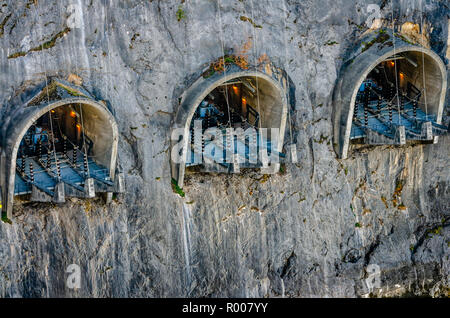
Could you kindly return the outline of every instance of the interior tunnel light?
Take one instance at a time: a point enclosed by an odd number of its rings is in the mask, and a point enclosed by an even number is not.
[[[71,111],[70,113],[70,117],[75,118],[77,117],[77,113],[75,111]]]

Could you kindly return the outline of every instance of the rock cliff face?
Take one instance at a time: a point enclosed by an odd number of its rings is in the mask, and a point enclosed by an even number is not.
[[[279,1],[221,0],[219,12],[216,0],[171,1],[45,0],[2,0],[0,4],[0,114],[12,106],[8,101],[18,92],[51,76],[65,78],[72,73],[83,78],[83,85],[99,99],[108,101],[112,106],[120,129],[119,162],[126,174],[126,194],[106,206],[101,200],[70,200],[62,205],[15,202],[13,224],[0,223],[0,296],[5,297],[279,297],[331,297],[360,297],[369,293],[367,282],[374,264],[379,268],[379,287],[372,291],[375,296],[419,295],[448,296],[450,284],[450,190],[449,137],[441,137],[438,144],[354,149],[349,160],[338,160],[332,146],[332,93],[347,49],[365,29],[363,25],[368,17],[367,6],[372,3],[379,4],[381,17],[387,24],[392,19],[389,1],[335,0]],[[294,132],[299,153],[299,164],[286,164],[284,173],[266,176],[250,170],[239,175],[186,174],[184,199],[172,191],[170,165],[170,132],[180,96],[210,63],[222,55],[221,28],[225,51],[238,50],[251,41],[250,60],[266,55],[289,75],[295,87]],[[437,1],[402,0],[395,3],[393,15],[397,26],[409,22],[426,24],[430,46],[447,64],[450,10],[446,1]],[[81,266],[81,289],[71,289],[66,286],[66,269],[71,263]]]

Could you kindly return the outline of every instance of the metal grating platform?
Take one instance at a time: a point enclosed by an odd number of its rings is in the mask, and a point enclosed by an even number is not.
[[[194,145],[190,143],[190,148],[187,154],[186,162],[186,166],[190,167],[199,165],[206,161],[211,161],[228,168],[232,166],[232,164],[226,162],[227,154],[226,150],[228,143],[226,134],[226,130],[222,130],[222,143],[218,140],[210,141],[205,141],[203,149],[196,149]],[[239,157],[242,167],[258,168],[263,166],[257,155],[261,150],[265,150],[269,157],[272,153],[272,141],[261,138],[258,133],[254,138],[256,138],[256,151],[253,152],[256,154],[256,163],[250,158],[251,152],[249,145],[250,139],[246,143],[242,142],[242,138],[235,135],[233,144],[234,148],[230,153]],[[281,159],[286,157],[282,152],[273,151],[273,155]],[[198,154],[198,157],[202,159],[201,162],[195,162],[195,154]],[[260,139],[262,139],[262,146]]]
[[[448,127],[441,125],[436,122],[436,115],[432,114],[427,114],[421,109],[417,105],[418,96],[415,101],[407,100],[407,97],[403,96],[397,100],[396,95],[392,98],[390,103],[383,99],[369,101],[366,99],[373,99],[374,94],[380,96],[368,85],[369,93],[363,84],[356,103],[353,118],[353,123],[350,138],[352,140],[366,138],[369,132],[374,132],[388,139],[395,140],[398,128],[404,128],[406,140],[416,140],[421,141],[432,140],[434,136],[445,135],[448,131]]]
[[[59,161],[60,175],[60,181],[58,178],[57,167],[54,154],[50,155],[50,167],[47,169],[47,155],[42,156],[42,158],[31,157],[25,159],[25,168],[22,172],[22,158],[17,158],[16,165],[15,195],[31,194],[32,190],[32,184],[40,190],[51,196],[54,195],[55,188],[58,183],[62,182],[80,191],[84,191],[85,182],[90,177],[108,186],[114,185],[110,179],[108,170],[95,162],[93,158],[88,158],[89,175],[85,175],[84,166],[83,153],[77,149],[77,154],[76,163],[73,165],[73,150],[69,150],[66,157],[63,153],[56,153],[56,157]],[[33,167],[33,172],[34,182],[31,181],[30,163]],[[101,188],[96,188],[95,192],[103,192]]]

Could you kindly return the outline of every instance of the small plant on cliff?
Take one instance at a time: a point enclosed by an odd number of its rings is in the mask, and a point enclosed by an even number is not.
[[[3,213],[1,219],[4,223],[12,224],[12,221],[7,217],[6,213]]]
[[[182,188],[180,188],[176,180],[174,179],[172,179],[172,187],[173,191],[182,197],[185,197],[185,194]]]
[[[210,65],[210,67],[203,74],[203,78],[207,78],[211,76],[217,72],[219,74],[225,71],[226,66],[233,64],[234,64],[241,68],[245,70],[249,68],[248,62],[246,56],[226,55],[223,57],[221,57]]]
[[[386,32],[379,31],[377,37],[373,39],[369,42],[364,42],[361,44],[365,47],[362,48],[361,53],[366,51],[367,50],[376,43],[384,43],[391,38],[390,37]]]
[[[244,16],[240,16],[240,20],[245,22],[249,22],[254,28],[262,29],[263,28],[262,26],[255,23],[251,18]]]
[[[329,40],[323,44],[326,46],[330,46],[334,45],[339,44],[338,42],[330,40]]]
[[[178,22],[179,22],[184,19],[186,18],[185,12],[182,8],[182,5],[179,5],[178,9],[176,13],[176,15]]]
[[[440,226],[435,228],[434,228],[427,231],[428,237],[431,237],[428,235],[432,234],[430,235],[440,235],[442,231],[442,226]]]
[[[394,207],[397,207],[398,204],[401,196],[401,194],[403,190],[404,185],[404,181],[402,180],[397,180],[395,190],[392,197],[392,202]]]

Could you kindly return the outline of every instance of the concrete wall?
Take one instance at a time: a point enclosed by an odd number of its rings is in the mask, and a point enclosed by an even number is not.
[[[397,36],[393,37],[391,31],[385,31],[390,37],[381,43],[373,40],[379,36],[379,31],[377,30],[359,40],[360,46],[356,45],[354,51],[348,53],[346,62],[344,63],[339,75],[333,94],[333,129],[334,133],[333,142],[335,150],[339,158],[343,159],[347,158],[350,144],[350,135],[352,123],[352,119],[357,92],[361,85],[368,75],[377,65],[393,55],[405,52],[414,52],[414,56],[425,54],[425,67],[427,88],[430,105],[429,111],[437,115],[437,122],[440,123],[447,91],[447,74],[446,67],[441,59],[437,54],[430,50],[419,46],[410,44]],[[422,86],[420,79],[417,77],[416,85]],[[420,67],[423,62],[419,62]],[[367,44],[373,42],[373,44]]]
[[[424,52],[410,50],[402,54],[417,63],[417,67],[405,61],[401,65],[397,70],[406,74],[403,82],[400,78],[399,86],[406,85],[407,81],[409,81],[422,91],[425,85],[426,93],[421,96],[419,106],[425,113],[437,115],[440,120],[442,116],[443,104],[442,93],[446,93],[446,78],[445,67],[440,59],[437,61],[435,56],[431,56]],[[425,107],[425,95],[426,95],[427,107]],[[423,75],[423,74],[425,74],[425,80]]]
[[[97,162],[109,169],[111,178],[113,179],[115,174],[117,153],[118,135],[118,130],[116,122],[112,115],[105,116],[105,106],[98,104],[82,104],[83,114],[83,127],[86,134],[94,143],[94,146],[92,150],[92,155]]]
[[[0,22],[11,13],[0,39],[0,114],[6,110],[4,106],[26,83],[43,81],[44,73],[66,78],[71,73],[77,74],[97,98],[110,103],[119,127],[119,159],[126,176],[126,192],[121,200],[113,200],[108,206],[100,199],[84,200],[72,199],[61,205],[15,203],[13,224],[0,223],[0,297],[282,297],[361,297],[367,293],[368,264],[379,264],[381,271],[381,289],[374,290],[374,295],[441,295],[447,295],[450,273],[448,238],[450,234],[450,161],[450,137],[441,137],[438,144],[396,147],[384,146],[354,152],[346,161],[337,158],[333,145],[333,91],[348,49],[359,41],[369,15],[368,4],[379,4],[381,17],[392,23],[390,4],[395,4],[394,19],[397,25],[409,21],[420,23],[422,15],[432,38],[431,49],[444,59],[448,45],[448,11],[443,0],[354,0],[226,0],[221,0],[222,29],[218,21],[218,2],[202,0],[104,1],[59,0],[19,1],[7,0],[0,9]],[[297,164],[286,163],[285,173],[264,177],[257,171],[236,175],[196,174],[186,179],[183,198],[171,190],[170,151],[170,134],[180,105],[179,98],[211,63],[222,55],[222,48],[238,51],[251,38],[250,61],[257,60],[265,53],[287,72],[295,87],[292,120],[299,160]],[[39,47],[67,26],[68,6],[80,3],[83,14],[78,25],[48,49],[28,52],[28,48]],[[70,289],[66,284],[70,263],[81,267],[81,289]],[[180,5],[186,16],[179,22],[176,13]],[[26,56],[7,59],[8,55],[22,51]],[[401,182],[403,191],[395,190]],[[398,208],[401,201],[407,210]],[[253,24],[244,18],[252,17]]]
[[[196,110],[199,105],[209,93],[226,82],[243,77],[257,78],[260,85],[259,90],[259,103],[262,116],[262,127],[279,128],[280,132],[278,145],[278,149],[282,149],[284,141],[288,108],[287,99],[288,101],[288,79],[284,76],[282,72],[276,72],[272,71],[273,65],[268,64],[260,67],[256,70],[243,70],[234,65],[228,68],[226,72],[216,73],[207,78],[201,77],[188,89],[184,92],[174,121],[173,128],[184,128],[184,136],[189,136],[189,130],[192,118]],[[172,178],[178,181],[178,185],[183,186],[184,178],[185,165],[172,162]],[[183,153],[183,158],[186,158],[186,152],[188,148],[188,138],[183,138],[184,144],[182,149]],[[172,141],[172,149],[180,149],[174,145],[179,143],[179,138]],[[250,102],[257,108],[258,101],[255,99]]]
[[[118,131],[114,118],[104,105],[95,101],[85,98],[73,98],[60,101],[47,103],[41,106],[18,107],[16,112],[10,116],[9,126],[2,147],[4,154],[4,159],[0,168],[0,174],[4,176],[2,187],[4,189],[3,193],[4,211],[6,211],[8,218],[12,219],[12,212],[14,200],[14,193],[16,162],[18,150],[21,142],[24,136],[33,123],[39,118],[53,109],[69,104],[83,104],[86,108],[86,113],[83,121],[86,126],[87,135],[99,144],[92,149],[94,155],[99,162],[109,168],[111,177],[114,177],[116,161],[118,137]]]

